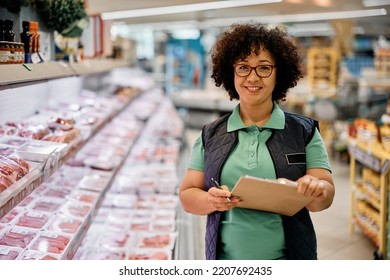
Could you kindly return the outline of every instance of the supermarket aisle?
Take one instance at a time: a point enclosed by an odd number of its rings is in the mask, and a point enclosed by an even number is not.
[[[374,257],[375,246],[356,228],[353,234],[350,233],[349,228],[350,191],[349,190],[349,166],[347,163],[335,160],[331,161],[336,189],[336,195],[333,205],[328,209],[322,212],[316,213],[312,213],[313,222],[316,230],[318,241],[318,258],[321,260],[372,260]],[[194,253],[196,259],[200,259],[204,258],[204,231],[205,217],[198,217],[194,220],[196,223],[194,229],[200,233],[193,236],[195,242],[199,248],[195,248]],[[193,129],[188,129],[186,133],[188,145],[191,147],[193,142],[199,133],[199,130]]]

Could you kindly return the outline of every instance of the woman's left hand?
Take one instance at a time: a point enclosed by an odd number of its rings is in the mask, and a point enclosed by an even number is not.
[[[305,196],[309,197],[313,197],[315,200],[319,201],[323,201],[327,196],[327,190],[326,185],[330,184],[329,183],[329,182],[322,180],[321,180],[316,177],[309,175],[304,175],[304,176],[297,180],[298,186],[298,187],[297,191]]]

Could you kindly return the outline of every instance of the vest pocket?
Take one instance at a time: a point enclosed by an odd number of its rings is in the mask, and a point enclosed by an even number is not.
[[[306,164],[306,158],[305,153],[294,153],[290,154],[287,154],[285,155],[288,165],[302,164]]]

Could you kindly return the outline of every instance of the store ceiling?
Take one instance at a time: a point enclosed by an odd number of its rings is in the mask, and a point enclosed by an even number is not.
[[[321,15],[315,16],[312,20],[308,14],[307,16],[301,14],[340,12],[359,10],[386,9],[387,14],[382,16],[362,17],[353,19],[356,26],[362,27],[367,34],[376,33],[390,35],[390,1],[386,0],[388,5],[371,7],[365,7],[362,2],[367,0],[284,0],[278,3],[254,5],[242,7],[180,13],[129,18],[118,19],[112,20],[115,22],[122,22],[129,25],[142,24],[160,23],[160,27],[165,25],[169,22],[183,22],[182,24],[188,21],[197,22],[210,23],[210,27],[214,24],[218,24],[216,20],[225,20],[229,18],[234,18],[234,21],[239,21],[242,17],[245,21],[251,18],[261,21],[263,20],[271,23],[300,23],[304,22],[310,25],[316,22],[328,22],[331,20],[322,20],[318,21]],[[98,0],[87,0],[87,10],[89,14],[100,14],[106,12],[141,9],[177,5],[181,5],[210,2],[215,0],[147,0],[143,1],[113,0],[106,1]],[[275,20],[283,22],[275,22],[274,16],[279,16],[283,15],[285,18]],[[299,19],[295,19],[290,16],[300,14]],[[228,21],[223,21],[228,25]]]

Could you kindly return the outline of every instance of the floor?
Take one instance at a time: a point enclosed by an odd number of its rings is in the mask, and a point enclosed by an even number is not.
[[[336,193],[334,201],[331,207],[321,212],[311,214],[318,240],[318,258],[321,260],[374,260],[374,253],[376,249],[372,242],[360,232],[356,227],[352,233],[350,231],[350,224],[349,213],[350,205],[349,166],[347,162],[335,159],[331,161],[334,182],[336,187]],[[204,254],[204,230],[205,218],[197,216],[194,219],[193,214],[190,218],[195,220],[195,225],[194,230],[199,233],[193,236],[195,246],[192,250],[196,259],[202,259]],[[196,129],[187,129],[187,144],[191,147],[193,142],[200,132]]]

